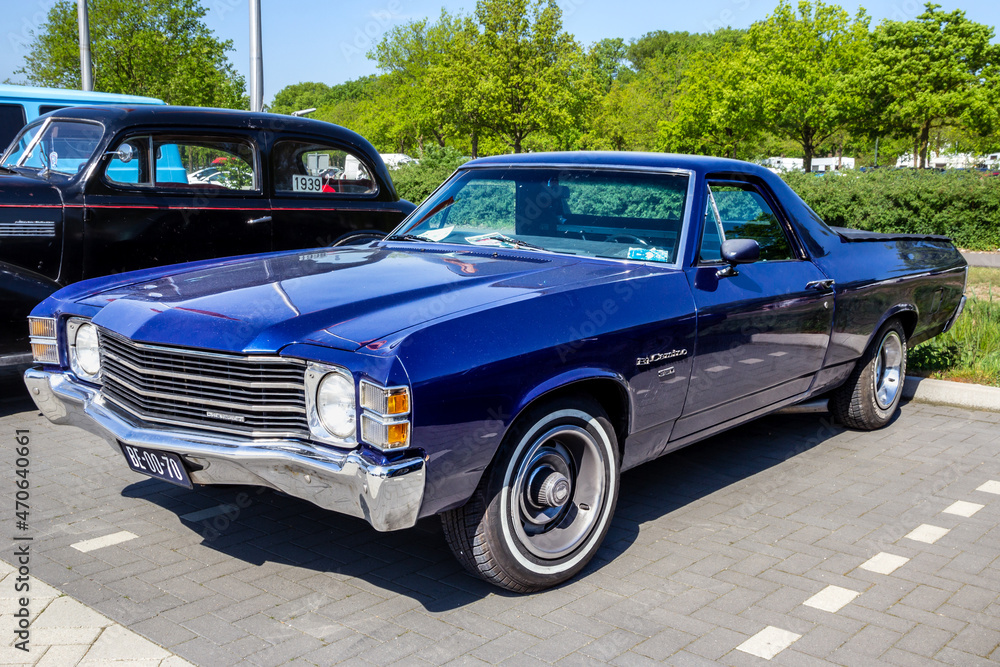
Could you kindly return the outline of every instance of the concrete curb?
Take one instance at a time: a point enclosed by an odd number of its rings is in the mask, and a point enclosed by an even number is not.
[[[970,266],[994,268],[1000,268],[1000,252],[975,252],[967,251],[961,253]]]
[[[982,410],[1000,412],[1000,388],[987,386],[915,377],[910,376],[905,379],[902,397],[920,403],[929,403],[973,410]]]

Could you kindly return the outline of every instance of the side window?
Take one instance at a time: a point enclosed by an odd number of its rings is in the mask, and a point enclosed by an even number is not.
[[[151,185],[152,181],[149,166],[149,149],[150,141],[149,137],[130,137],[113,148],[110,152],[118,154],[109,160],[105,173],[107,180],[114,184],[123,185]]]
[[[795,257],[785,232],[776,215],[758,189],[749,183],[709,182],[706,194],[706,206],[699,257],[703,261],[719,261],[722,240],[749,238],[756,240],[760,246],[762,261],[790,260]]]
[[[151,186],[159,190],[205,190],[218,193],[229,191],[251,191],[261,189],[252,145],[240,140],[212,139],[171,135],[128,137],[112,150],[123,156],[110,159],[105,173],[107,180],[113,184]]]
[[[19,104],[6,104],[0,104],[0,150],[5,149],[14,139],[26,123],[26,118],[23,106]]]
[[[237,140],[217,140],[178,136],[154,136],[152,142],[154,165],[154,182],[158,189],[206,189],[212,191],[238,190],[245,191],[260,190],[260,182],[255,163],[253,148],[247,143]]]
[[[283,140],[276,142],[272,155],[276,193],[301,195],[372,194],[377,193],[377,186],[365,163],[354,154],[329,145],[295,140]]]

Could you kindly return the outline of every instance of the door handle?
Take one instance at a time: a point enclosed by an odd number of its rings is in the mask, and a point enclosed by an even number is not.
[[[811,281],[806,284],[806,290],[810,289],[823,290],[831,288],[835,285],[835,279],[825,279],[821,280]]]
[[[271,216],[263,216],[263,217],[251,219],[247,221],[247,224],[250,225],[261,223],[269,222],[273,221]]]

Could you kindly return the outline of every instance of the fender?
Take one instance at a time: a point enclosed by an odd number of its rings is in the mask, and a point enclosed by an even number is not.
[[[60,288],[59,284],[47,277],[27,269],[4,262],[0,262],[0,367],[15,366],[30,362],[30,347],[28,339],[27,316],[36,305]]]

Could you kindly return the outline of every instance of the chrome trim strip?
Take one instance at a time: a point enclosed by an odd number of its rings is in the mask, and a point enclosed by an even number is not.
[[[126,345],[138,348],[167,354],[196,356],[231,361],[276,364],[289,364],[306,365],[304,360],[289,357],[265,356],[260,355],[250,356],[212,352],[182,347],[173,347],[142,343],[133,341],[105,328],[100,329],[102,334],[109,336]]]
[[[54,221],[29,221],[19,220],[14,222],[0,223],[0,237],[12,238],[29,237],[46,237],[50,238],[56,236],[56,227],[57,223]]]
[[[29,369],[23,378],[38,408],[53,423],[74,425],[101,436],[121,456],[120,442],[173,453],[200,469],[188,471],[192,482],[199,484],[237,484],[267,486],[327,509],[367,520],[376,530],[389,531],[412,527],[420,514],[425,489],[426,463],[423,457],[417,456],[387,463],[380,462],[361,449],[342,450],[276,438],[262,441],[182,430],[155,429],[129,420],[108,409],[101,400],[97,389],[77,382],[68,374]]]
[[[194,375],[185,373],[165,371],[149,368],[143,368],[133,364],[113,351],[105,351],[105,356],[137,373],[148,375],[200,382],[209,382],[228,386],[229,385],[253,389],[283,389],[302,390],[302,383],[278,382],[250,382],[226,378],[220,378],[204,375]]]
[[[304,440],[308,440],[308,432],[304,429],[300,431],[252,430],[239,430],[212,423],[199,421],[187,421],[158,417],[145,414],[139,414],[112,395],[102,393],[101,400],[112,403],[119,408],[142,422],[148,422],[196,430],[208,430],[253,438],[284,438]]]
[[[33,355],[30,353],[20,354],[0,355],[0,368],[11,366],[18,366],[31,364],[33,361]]]
[[[184,394],[172,394],[140,389],[112,371],[105,369],[103,375],[104,379],[110,379],[126,387],[135,393],[150,398],[156,398],[186,402],[197,403],[241,411],[270,412],[285,412],[305,414],[306,410],[300,406],[244,403],[245,404],[233,403]]]

